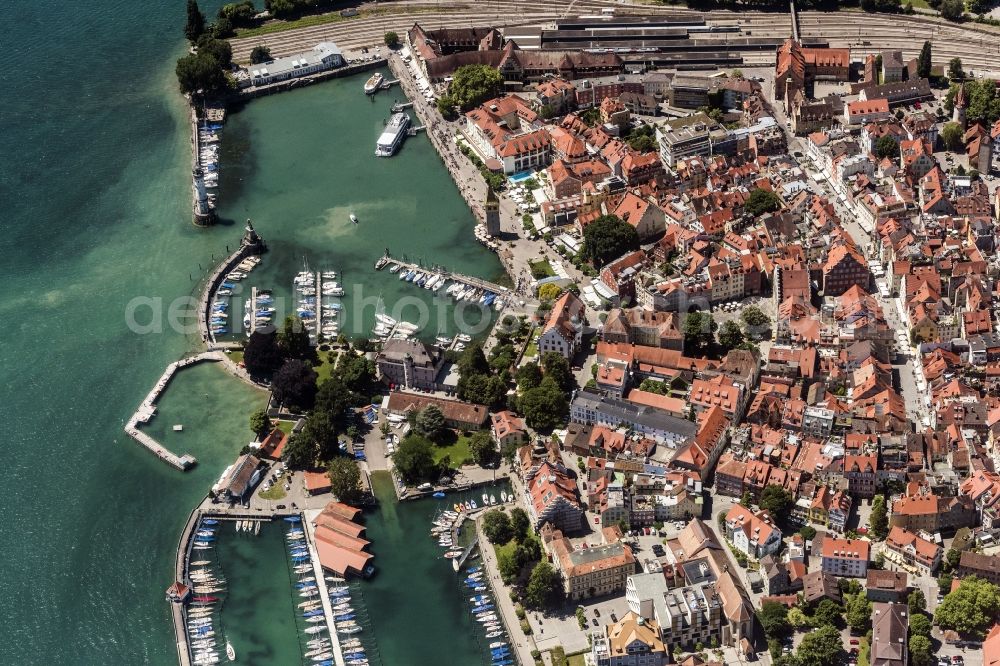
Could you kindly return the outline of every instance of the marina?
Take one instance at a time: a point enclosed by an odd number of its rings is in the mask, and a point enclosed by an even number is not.
[[[376,265],[378,269],[388,267],[390,273],[397,275],[400,281],[407,282],[436,292],[440,290],[451,280],[451,285],[443,290],[444,294],[453,298],[457,301],[466,300],[472,302],[478,302],[486,308],[492,307],[496,311],[501,311],[508,298],[512,298],[510,288],[480,278],[446,270],[441,268],[429,269],[418,264],[394,258],[387,254]]]

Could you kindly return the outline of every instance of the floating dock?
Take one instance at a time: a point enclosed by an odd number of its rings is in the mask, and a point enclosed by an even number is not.
[[[208,351],[169,364],[158,381],[126,424],[124,429],[126,433],[164,461],[178,469],[184,471],[194,466],[197,461],[193,456],[186,454],[178,456],[150,436],[140,430],[140,426],[149,422],[156,413],[156,403],[163,392],[167,387],[178,370],[202,362],[221,362],[224,358],[224,353],[219,351]]]
[[[464,285],[492,292],[500,296],[506,296],[510,294],[510,288],[496,284],[480,278],[457,273],[442,269],[433,271],[449,279]],[[394,264],[400,266],[399,271],[407,270],[414,270],[425,271],[432,270],[415,263],[408,262],[387,256],[386,266]]]

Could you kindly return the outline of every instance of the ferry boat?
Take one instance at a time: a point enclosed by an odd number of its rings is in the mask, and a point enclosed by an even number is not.
[[[381,88],[384,78],[381,73],[375,73],[367,80],[364,86],[364,92],[369,95],[373,94]]]
[[[376,156],[389,157],[395,154],[406,135],[410,122],[409,116],[405,113],[394,113],[389,120],[377,142],[375,153]]]

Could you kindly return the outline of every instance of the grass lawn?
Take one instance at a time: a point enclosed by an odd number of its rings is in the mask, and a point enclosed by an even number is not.
[[[516,540],[513,539],[507,543],[502,545],[498,545],[494,544],[494,549],[498,560],[503,552],[508,552],[512,555],[517,548],[518,544]]]
[[[313,367],[317,374],[317,385],[321,385],[325,380],[329,379],[333,369],[334,369],[338,355],[333,352],[318,352],[320,363]]]
[[[537,279],[554,276],[555,273],[551,265],[547,259],[544,259],[539,261],[529,262],[529,265],[532,275]]]
[[[581,653],[568,656],[566,663],[570,666],[585,666],[585,653]]]
[[[916,9],[931,9],[928,3],[924,0],[909,0],[910,4]],[[904,1],[903,5],[907,4]]]
[[[291,21],[282,21],[276,20],[254,28],[236,29],[236,37],[249,37],[276,33],[298,28],[314,26],[351,20],[359,18],[401,13],[410,14],[428,13],[437,11],[435,7],[412,7],[401,10],[386,10],[382,9],[366,10],[360,10],[357,16],[343,17],[338,11],[316,15],[305,16]]]
[[[238,365],[243,362],[244,354],[243,350],[234,350],[228,354],[229,358],[236,364]]]
[[[433,451],[435,463],[440,462],[445,456],[449,456],[453,466],[461,466],[465,460],[472,461],[472,457],[469,445],[470,438],[460,434],[453,443],[442,445],[435,445]]]
[[[268,500],[280,500],[286,497],[286,493],[283,485],[283,481],[279,480],[276,484],[271,487],[268,491],[261,492],[259,495],[260,498]]]
[[[295,423],[291,421],[282,420],[278,422],[278,428],[284,433],[290,435]]]
[[[868,642],[866,638],[861,638],[860,641],[858,660],[858,666],[869,666],[869,656],[870,650]]]
[[[292,21],[274,21],[254,28],[236,29],[236,37],[249,37],[275,33],[298,28],[341,22],[350,19],[342,16],[338,11],[324,14],[307,16]],[[358,16],[350,18],[358,18],[374,13],[362,11]]]

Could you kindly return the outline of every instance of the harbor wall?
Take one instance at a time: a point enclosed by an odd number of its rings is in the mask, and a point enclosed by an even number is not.
[[[350,76],[382,67],[387,64],[386,59],[382,58],[372,61],[353,64],[293,79],[273,83],[262,86],[244,88],[233,94],[232,101],[237,102],[243,102],[259,97],[282,92],[310,85],[323,81]]]
[[[159,458],[181,471],[185,471],[196,464],[197,460],[193,456],[186,454],[179,456],[158,442],[154,438],[140,430],[140,425],[149,422],[156,413],[156,404],[163,392],[168,387],[177,371],[189,366],[202,362],[218,362],[223,360],[223,355],[217,351],[207,351],[199,354],[181,359],[168,365],[156,384],[127,422],[124,428],[125,432]]]
[[[209,276],[201,295],[198,319],[198,325],[202,341],[208,345],[209,349],[216,349],[216,340],[210,329],[209,325],[212,296],[221,284],[227,274],[233,270],[236,266],[248,256],[260,253],[259,248],[242,243],[240,247],[221,262]]]

